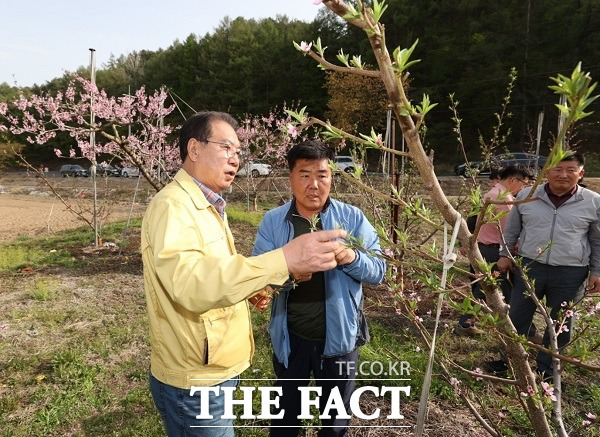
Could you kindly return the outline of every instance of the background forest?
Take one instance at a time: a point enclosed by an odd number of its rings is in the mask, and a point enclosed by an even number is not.
[[[383,16],[389,46],[409,47],[418,37],[419,41],[414,57],[423,59],[412,68],[415,80],[410,83],[410,97],[418,101],[424,92],[440,104],[428,114],[426,146],[435,149],[437,161],[458,162],[459,147],[454,131],[449,95],[453,93],[457,101],[467,155],[474,160],[480,155],[479,136],[488,136],[506,93],[511,68],[516,68],[518,74],[512,96],[506,127],[511,129],[504,147],[512,151],[527,151],[535,148],[538,114],[545,110],[541,153],[546,154],[557,125],[556,98],[548,87],[548,77],[569,73],[578,62],[596,79],[600,72],[600,0],[539,0],[491,2],[479,0],[464,0],[456,2],[389,0],[389,12]],[[342,47],[361,47],[360,53],[371,53],[363,47],[367,42],[359,31],[349,27],[323,8],[314,21],[307,23],[281,16],[259,20],[225,17],[212,34],[192,35],[163,50],[135,52],[114,56],[97,71],[97,84],[110,95],[122,95],[143,85],[150,91],[165,85],[184,114],[206,109],[227,111],[237,116],[265,114],[282,104],[308,106],[314,115],[328,118],[340,127],[367,132],[373,127],[380,132],[386,127],[385,94],[376,81],[334,74],[317,68],[309,58],[297,56],[291,41],[314,41],[319,35],[331,57]],[[600,138],[598,113],[579,126],[571,144],[591,153]],[[65,89],[67,75],[30,88],[19,88],[6,83],[0,84],[0,101],[10,100],[20,94]],[[63,134],[44,146],[27,145],[24,154],[35,161],[53,159],[53,147],[68,151],[74,140]],[[182,119],[180,111],[172,111],[169,122],[177,126]],[[5,136],[0,142],[27,142],[23,139]],[[90,77],[86,66],[77,73]],[[375,61],[367,57],[361,61],[372,65]]]

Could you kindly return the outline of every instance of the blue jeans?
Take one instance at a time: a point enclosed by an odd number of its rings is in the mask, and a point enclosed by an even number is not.
[[[301,397],[297,387],[309,385],[311,370],[315,380],[315,385],[322,387],[319,409],[322,413],[332,390],[337,387],[342,397],[346,411],[350,411],[350,398],[355,388],[355,381],[359,356],[357,348],[347,354],[341,356],[328,358],[323,358],[324,342],[304,339],[289,332],[291,351],[286,369],[273,354],[273,364],[277,379],[274,385],[282,387],[282,395],[280,399],[280,408],[272,414],[277,414],[283,409],[285,413],[283,419],[272,419],[270,433],[270,437],[296,437],[300,431],[301,422],[297,417],[301,411]],[[348,435],[348,427],[350,420],[337,418],[337,414],[332,413],[332,419],[322,419],[320,423],[324,426],[318,433],[318,437],[344,437]],[[305,381],[293,380],[300,379]]]
[[[220,419],[224,412],[224,397],[220,390],[218,396],[210,392],[209,401],[209,411],[214,419],[197,419],[196,415],[200,415],[200,393],[196,392],[194,396],[190,396],[190,389],[182,389],[162,383],[149,374],[150,387],[154,402],[161,416],[166,433],[170,437],[186,436],[209,437],[234,437],[233,419]],[[239,378],[234,378],[214,386],[217,387],[234,387],[238,385]]]

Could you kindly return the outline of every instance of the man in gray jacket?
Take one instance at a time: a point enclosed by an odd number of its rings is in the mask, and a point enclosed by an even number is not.
[[[501,248],[498,266],[500,272],[515,268],[507,255],[518,244],[516,253],[523,258],[523,265],[528,267],[528,277],[535,282],[535,293],[540,299],[545,297],[553,319],[557,319],[560,309],[567,310],[575,299],[579,290],[589,274],[587,292],[600,292],[600,195],[578,185],[585,172],[583,155],[575,153],[565,158],[547,173],[547,183],[538,187],[532,197],[536,200],[516,205],[511,210],[504,231],[506,246]],[[535,303],[527,294],[522,272],[516,271],[509,315],[519,335],[527,334],[536,310]],[[551,356],[541,352],[537,356],[538,371],[545,379],[553,374]],[[570,341],[572,318],[568,316],[558,338],[559,349],[563,347]],[[526,197],[531,189],[523,189],[516,197],[517,201]],[[544,345],[549,346],[549,335],[547,331],[544,336]]]

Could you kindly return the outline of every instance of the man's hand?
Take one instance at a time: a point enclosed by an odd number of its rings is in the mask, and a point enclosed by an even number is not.
[[[248,299],[248,300],[258,311],[263,312],[270,304],[273,291],[272,287],[266,286],[265,288],[255,295]]]
[[[336,255],[336,250],[339,250],[339,242],[333,241],[337,238],[344,238],[348,233],[344,230],[325,230],[301,235],[286,244],[283,249],[289,271],[300,276],[311,273],[330,270],[337,266]]]
[[[336,261],[338,265],[342,266],[347,265],[353,262],[356,258],[356,252],[351,248],[346,247],[342,242],[339,242],[340,246],[336,251],[335,256]]]
[[[500,257],[497,263],[498,270],[501,272],[505,272],[509,270],[514,272],[514,267],[512,261],[507,257]]]
[[[596,293],[600,292],[600,276],[591,275],[589,276],[588,285],[586,291],[592,293]]]

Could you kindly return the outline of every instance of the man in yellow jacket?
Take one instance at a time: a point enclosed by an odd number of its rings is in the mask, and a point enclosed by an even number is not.
[[[283,285],[292,274],[301,275],[336,268],[335,255],[345,248],[342,243],[333,240],[345,236],[345,231],[324,231],[303,235],[279,249],[249,258],[237,254],[225,212],[225,200],[218,194],[231,185],[239,166],[240,145],[235,130],[238,124],[229,114],[214,112],[200,112],[188,119],[180,129],[180,150],[183,166],[170,183],[155,196],[148,207],[143,221],[141,243],[145,289],[150,330],[151,354],[150,388],[168,435],[233,436],[232,420],[222,419],[224,398],[219,387],[237,387],[238,375],[250,365],[254,349],[248,300],[268,285]],[[210,396],[208,408],[213,419],[197,420],[203,399],[189,389],[193,386],[214,386],[216,394]]]

